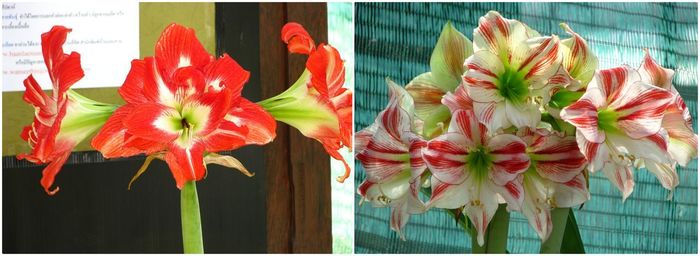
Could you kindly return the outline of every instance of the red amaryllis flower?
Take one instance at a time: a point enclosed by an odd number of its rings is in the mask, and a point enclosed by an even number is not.
[[[76,51],[66,55],[62,48],[67,36],[71,29],[61,26],[54,26],[50,31],[41,35],[42,54],[51,80],[53,89],[51,97],[44,93],[41,87],[31,74],[24,81],[25,91],[23,99],[35,108],[35,117],[31,125],[24,127],[21,136],[29,145],[32,149],[31,154],[18,154],[17,159],[26,159],[31,162],[39,164],[50,163],[42,172],[41,184],[49,195],[55,194],[60,188],[50,189],[56,176],[68,158],[72,150],[77,144],[101,127],[116,107],[90,100],[70,90],[71,86],[81,79],[84,75],[80,62],[80,56]]]
[[[321,44],[316,47],[313,40],[301,25],[292,22],[285,25],[282,29],[282,40],[288,44],[289,52],[309,55],[306,65],[306,69],[299,79],[286,91],[274,97],[265,100],[258,103],[277,120],[283,122],[296,128],[307,137],[318,140],[324,147],[330,156],[344,163],[346,170],[344,174],[336,179],[342,183],[350,174],[350,168],[338,151],[343,147],[351,148],[352,120],[352,92],[342,87],[345,80],[345,71],[344,64],[338,51],[332,46]]]
[[[271,116],[260,107],[241,96],[241,91],[250,74],[226,54],[216,60],[209,55],[195,36],[195,30],[171,23],[165,30],[155,46],[155,56],[133,61],[131,69],[119,92],[127,104],[119,108],[93,140],[92,145],[107,157],[125,157],[143,153],[159,156],[167,162],[179,189],[188,181],[196,181],[205,177],[206,169],[204,156],[214,152],[235,149],[247,144],[266,144],[275,137],[275,123]]]

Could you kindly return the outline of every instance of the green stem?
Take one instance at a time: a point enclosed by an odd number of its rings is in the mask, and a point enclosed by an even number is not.
[[[493,253],[506,254],[506,250],[508,235],[510,213],[506,209],[506,204],[500,204],[493,218],[490,222],[486,230],[484,242],[484,246],[479,246],[476,232],[472,224],[470,231],[472,239],[472,253]]]
[[[551,210],[552,232],[547,240],[541,244],[540,253],[561,253],[561,249],[564,236],[568,221],[570,208],[556,208]]]
[[[576,253],[580,254],[585,253],[585,250],[578,227],[573,210],[569,209],[567,225],[566,226],[566,230],[564,233],[563,239],[564,243],[562,243],[561,253]]]
[[[185,184],[181,191],[181,215],[182,225],[183,245],[184,253],[204,253],[203,246],[200,211],[199,207],[197,191],[196,190],[196,185],[194,181],[190,181]]]

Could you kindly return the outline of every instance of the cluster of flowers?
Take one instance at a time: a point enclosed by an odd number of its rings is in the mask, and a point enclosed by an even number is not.
[[[521,211],[543,241],[547,240],[552,230],[550,210],[580,205],[589,200],[588,175],[601,170],[622,193],[623,201],[632,192],[634,184],[632,169],[644,167],[658,178],[664,188],[672,191],[680,181],[675,169],[678,164],[685,166],[697,153],[697,137],[692,130],[690,114],[678,92],[671,83],[673,71],[660,66],[647,54],[638,70],[625,66],[597,71],[598,61],[583,38],[565,24],[560,25],[571,37],[561,40],[555,35],[543,36],[520,21],[503,18],[498,12],[492,11],[479,19],[479,26],[473,31],[473,43],[449,23],[445,25],[430,60],[430,72],[417,76],[404,88],[388,80],[390,103],[377,117],[374,123],[356,134],[356,157],[366,170],[366,180],[359,186],[358,193],[376,207],[392,207],[390,227],[400,234],[411,214],[421,214],[432,208],[459,209],[471,222],[477,233],[477,242],[483,246],[485,231],[500,203],[507,203],[508,211]],[[421,190],[427,192],[428,201],[421,197]]]
[[[352,92],[341,87],[345,80],[344,64],[335,48],[322,44],[317,47],[301,25],[289,22],[282,30],[282,38],[292,53],[301,53],[309,55],[304,73],[294,86],[274,98],[256,104],[243,97],[240,92],[251,74],[225,53],[218,59],[208,53],[196,37],[195,30],[171,23],[164,31],[155,46],[155,56],[134,60],[123,84],[118,91],[127,104],[120,106],[97,102],[80,95],[69,88],[84,76],[79,53],[64,54],[62,47],[70,30],[60,25],[41,35],[42,54],[53,86],[52,96],[46,95],[31,74],[24,82],[26,88],[24,100],[35,107],[35,117],[31,125],[25,127],[21,135],[33,150],[28,154],[19,154],[18,158],[41,164],[47,164],[40,183],[48,194],[53,195],[58,191],[58,187],[52,189],[55,177],[67,160],[74,147],[95,132],[97,132],[90,144],[107,158],[126,157],[142,154],[148,155],[146,163],[134,178],[141,174],[153,158],[164,160],[168,165],[179,189],[188,181],[198,181],[206,176],[206,164],[218,164],[238,169],[248,176],[253,176],[238,160],[230,156],[215,154],[220,151],[233,150],[246,145],[263,145],[275,139],[276,119],[299,129],[301,133],[322,143],[331,156],[344,162],[337,150],[345,146],[350,147],[352,112]],[[347,166],[345,174],[338,178],[340,182],[350,174]]]

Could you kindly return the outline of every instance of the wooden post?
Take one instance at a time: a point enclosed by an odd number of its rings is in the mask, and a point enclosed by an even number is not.
[[[274,144],[266,147],[267,169],[267,244],[269,253],[332,253],[330,183],[330,158],[319,142],[304,136],[295,129],[278,122],[277,138]],[[280,35],[282,26],[291,21],[298,22],[304,26],[317,43],[327,41],[327,12],[325,3],[279,3],[269,4],[260,4],[260,78],[263,98],[269,98],[282,92],[295,81],[304,70],[307,56],[288,53]]]

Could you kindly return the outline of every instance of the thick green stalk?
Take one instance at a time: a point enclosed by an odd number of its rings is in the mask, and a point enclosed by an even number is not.
[[[542,244],[540,251],[540,253],[585,253],[585,249],[583,245],[579,230],[577,225],[573,211],[571,208],[557,208],[552,210],[552,219],[553,229],[549,239]]]
[[[565,233],[564,231],[563,241],[561,249],[561,253],[576,253],[580,254],[585,253],[585,250],[578,227],[573,210],[570,207],[569,211],[567,225]]]
[[[476,231],[472,224],[470,231],[472,239],[472,253],[495,253],[506,254],[506,250],[508,235],[510,213],[506,209],[506,204],[500,204],[493,218],[487,227],[483,246],[479,246]]]
[[[570,208],[556,208],[551,210],[552,232],[547,240],[541,244],[540,253],[561,253],[561,247],[563,240],[568,221]]]
[[[196,185],[194,181],[190,181],[185,184],[181,191],[181,215],[182,225],[183,245],[184,253],[204,253],[203,246],[200,211],[199,207],[197,191],[196,190]]]

